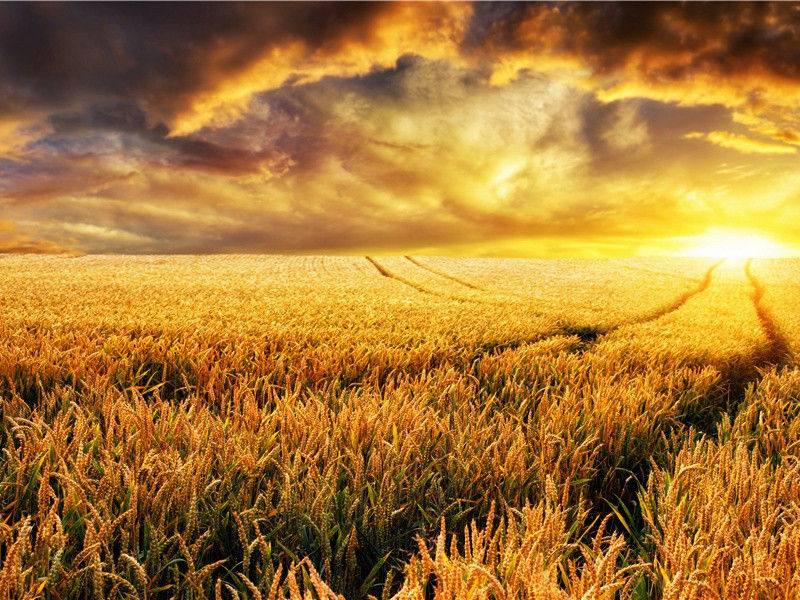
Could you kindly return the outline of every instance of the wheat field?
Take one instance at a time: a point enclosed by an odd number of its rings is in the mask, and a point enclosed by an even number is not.
[[[795,260],[637,259],[575,260],[467,259],[426,257],[120,256],[56,257],[0,256],[0,441],[0,600],[46,598],[232,599],[239,598],[448,600],[489,599],[792,599],[800,596],[800,293]]]

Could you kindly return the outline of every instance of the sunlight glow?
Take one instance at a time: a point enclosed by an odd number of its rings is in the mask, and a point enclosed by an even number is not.
[[[788,248],[773,240],[748,232],[715,228],[706,234],[690,239],[692,244],[684,254],[685,256],[700,257],[743,258],[774,258],[787,256],[791,254]]]

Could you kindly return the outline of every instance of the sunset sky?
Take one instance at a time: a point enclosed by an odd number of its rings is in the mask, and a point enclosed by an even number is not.
[[[800,245],[800,4],[466,4],[57,4],[0,4],[0,252],[176,253],[235,252],[326,253],[414,253],[522,256],[599,256],[679,254],[700,246],[706,234],[761,236],[790,251]]]

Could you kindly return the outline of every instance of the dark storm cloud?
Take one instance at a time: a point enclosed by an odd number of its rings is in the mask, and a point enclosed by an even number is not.
[[[743,67],[755,66],[777,76],[796,79],[800,76],[800,48],[797,43],[800,24],[800,11],[795,3],[699,2],[577,2],[573,3],[477,3],[470,29],[464,40],[465,47],[480,53],[517,51],[575,55],[585,60],[601,73],[629,67],[632,57],[639,55],[653,67],[652,75],[677,80],[694,70],[711,69],[719,73],[739,75]]]
[[[391,7],[381,4],[357,3],[340,4],[200,3],[157,4],[153,3],[5,3],[0,8],[0,78],[4,82],[5,100],[0,104],[6,111],[22,110],[31,105],[52,108],[94,97],[134,100],[164,119],[185,105],[192,95],[235,73],[263,55],[266,49],[298,40],[311,49],[337,45],[352,36],[367,35],[372,17]]]
[[[55,145],[47,151],[37,154],[36,158],[22,162],[4,160],[0,161],[0,207],[5,207],[10,204],[34,204],[57,197],[78,193],[88,194],[93,193],[111,183],[127,179],[133,175],[132,170],[106,164],[93,153],[77,153],[72,155],[64,153]]]
[[[646,85],[656,94],[668,95],[670,85],[676,93],[685,92],[693,85],[706,86],[713,81],[717,82],[721,100],[737,104],[758,100],[760,85],[787,85],[796,90],[800,77],[800,9],[796,3],[762,3],[593,2],[557,4],[478,5],[464,43],[464,50],[493,63],[500,57],[515,58],[519,68],[533,68],[546,57],[572,60],[591,69],[592,74],[600,84],[627,83],[646,96]],[[737,93],[743,94],[738,98],[722,97]],[[713,90],[703,89],[708,94],[713,100]]]
[[[74,139],[86,135],[109,133],[128,135],[128,151],[138,150],[149,155],[149,160],[176,167],[194,168],[233,175],[260,172],[265,169],[283,169],[287,158],[273,148],[245,148],[215,143],[196,136],[170,136],[167,126],[161,122],[150,124],[144,110],[133,104],[116,103],[92,106],[80,112],[55,113],[48,118],[53,130],[50,140],[55,144],[60,139]],[[115,149],[117,153],[126,150]]]
[[[164,4],[93,3],[89,4],[9,3],[0,6],[0,76],[4,93],[0,105],[7,112],[29,110],[33,107],[58,108],[88,99],[125,99],[159,120],[167,120],[188,107],[196,95],[241,72],[276,49],[298,42],[306,54],[322,60],[353,43],[367,43],[375,34],[375,23],[397,11],[394,4],[384,3],[186,3]],[[477,3],[467,32],[457,32],[464,57],[483,57],[490,65],[510,53],[532,59],[531,69],[543,55],[575,57],[589,65],[598,77],[623,72],[659,85],[687,81],[696,73],[741,79],[750,78],[797,83],[800,72],[800,10],[792,3],[537,3],[531,4]]]

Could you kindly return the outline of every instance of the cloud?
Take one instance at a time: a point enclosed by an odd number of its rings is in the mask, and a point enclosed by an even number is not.
[[[0,221],[0,254],[64,254],[75,255],[80,254],[71,249],[63,247],[49,240],[35,238],[17,231],[17,225],[10,221]]]
[[[738,152],[757,154],[797,154],[797,149],[792,146],[759,140],[745,135],[737,134],[725,131],[714,131],[707,133],[699,133],[695,132],[687,134],[684,137],[688,139],[704,139],[722,147],[740,151]]]
[[[479,5],[474,16],[472,28],[465,41],[465,49],[493,70],[492,81],[502,85],[527,71],[561,70],[563,75],[592,90],[604,103],[629,98],[647,98],[686,105],[720,104],[770,122],[778,113],[793,113],[789,128],[794,136],[797,128],[796,108],[800,91],[800,48],[797,32],[800,27],[800,11],[791,3],[598,3],[529,4],[503,8]],[[772,137],[772,133],[763,123],[758,133]],[[788,129],[775,127],[775,138]]]
[[[91,110],[50,119],[54,131],[38,162],[44,164],[55,147],[61,156],[82,156],[85,146],[96,148],[92,159],[99,165],[114,159],[130,169],[129,175],[86,190],[53,191],[49,200],[32,210],[17,209],[21,218],[36,218],[47,235],[93,251],[160,252],[253,251],[358,251],[377,247],[397,250],[518,237],[573,236],[631,231],[624,218],[639,209],[614,206],[618,195],[596,197],[593,171],[614,156],[619,164],[649,147],[648,133],[635,104],[601,105],[588,93],[542,77],[529,77],[501,88],[488,85],[479,70],[407,55],[393,67],[354,78],[331,78],[263,93],[251,105],[249,113],[227,127],[201,130],[193,136],[217,147],[271,150],[267,154],[291,158],[283,171],[260,177],[216,168],[187,168],[184,147],[173,148],[174,139],[154,134],[143,115],[127,110]],[[113,140],[106,153],[96,136]]]
[[[379,10],[380,3],[375,3],[370,21],[363,24],[360,31],[358,23],[348,19],[343,32],[329,40],[319,40],[304,36],[281,45],[271,46],[262,50],[249,65],[233,77],[227,76],[194,97],[187,108],[178,113],[172,124],[173,134],[180,135],[193,132],[206,125],[220,126],[230,123],[245,110],[252,96],[261,91],[278,88],[288,83],[293,84],[315,82],[326,76],[350,77],[367,73],[371,70],[389,67],[401,56],[410,52],[430,58],[458,58],[458,44],[471,12],[470,5],[463,3],[404,3],[386,4]],[[344,11],[339,9],[339,19]]]
[[[498,14],[496,7],[479,5],[464,46],[475,55],[494,62],[495,57],[521,60],[520,65],[536,70],[534,60],[550,58],[562,64],[572,61],[588,69],[585,73],[598,82],[610,87],[624,80],[647,84],[656,91],[671,83],[678,92],[694,85],[703,86],[707,81],[693,77],[699,75],[716,78],[718,90],[733,82],[770,80],[796,86],[800,72],[800,51],[797,47],[795,29],[800,19],[797,8],[787,3],[737,3],[721,6],[710,3],[621,3],[598,2],[555,5],[542,3],[517,5]]]
[[[200,136],[172,136],[163,123],[149,124],[146,114],[136,105],[117,103],[112,104],[96,104],[79,111],[56,113],[48,117],[53,131],[48,137],[51,145],[61,143],[62,149],[69,153],[77,141],[96,135],[113,135],[123,143],[110,148],[115,156],[130,154],[146,155],[148,160],[162,165],[211,171],[229,175],[249,174],[284,170],[287,159],[271,146],[267,137],[262,135],[262,144],[253,135],[243,144],[237,145],[235,138],[232,144],[219,143]],[[268,122],[261,122],[262,127],[268,127]]]
[[[796,36],[800,13],[791,3],[738,3],[730,5],[699,3],[595,3],[558,4],[432,3],[297,4],[229,3],[223,5],[11,4],[0,6],[0,113],[61,109],[99,98],[138,105],[154,122],[164,122],[174,135],[185,136],[207,126],[227,125],[245,112],[253,94],[287,85],[314,82],[326,76],[350,77],[391,66],[401,55],[412,53],[435,60],[446,59],[456,66],[483,66],[494,84],[504,84],[524,73],[569,69],[568,78],[581,80],[605,101],[639,96],[683,103],[721,103],[727,106],[785,104],[796,98],[800,73],[800,53]]]
[[[55,196],[67,195],[78,192],[85,193],[95,193],[111,183],[126,179],[134,175],[126,165],[93,153],[62,156],[51,151],[44,151],[30,155],[19,161],[0,160],[0,206],[16,203],[33,203],[47,200]]]
[[[344,251],[480,248],[482,253],[509,252],[510,246],[577,250],[584,243],[616,253],[625,244],[658,247],[653,238],[696,234],[714,222],[763,219],[765,226],[785,221],[800,191],[793,154],[800,143],[798,116],[798,12],[792,5],[424,3],[155,5],[0,4],[0,204],[4,219],[17,224],[16,236],[93,252]],[[768,200],[775,205],[771,212],[753,210]]]
[[[155,120],[167,122],[173,135],[188,135],[204,126],[226,124],[239,116],[254,93],[282,86],[286,81],[304,82],[317,80],[327,74],[350,75],[366,72],[374,66],[389,66],[399,55],[411,51],[438,56],[451,55],[472,8],[467,4],[407,3],[320,3],[246,3],[149,5],[105,4],[94,6],[47,4],[10,4],[0,8],[0,113],[73,106],[89,98],[117,99],[136,104]]]

